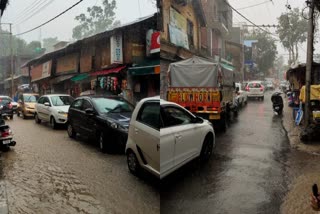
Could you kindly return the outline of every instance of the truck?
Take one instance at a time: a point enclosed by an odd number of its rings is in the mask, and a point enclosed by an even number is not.
[[[235,87],[233,67],[224,63],[216,62],[212,62],[207,59],[195,56],[194,57],[170,64],[168,71],[168,78],[169,82],[168,93],[168,100],[177,103],[196,115],[208,120],[213,124],[214,128],[218,128],[225,132],[227,128],[227,119],[231,112],[234,112],[237,116],[237,107],[234,101],[235,99]]]

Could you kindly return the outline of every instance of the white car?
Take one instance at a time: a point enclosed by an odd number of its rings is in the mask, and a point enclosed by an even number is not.
[[[245,89],[247,92],[248,98],[257,98],[263,101],[264,99],[264,94],[265,90],[263,85],[262,85],[261,81],[252,81],[247,84]]]
[[[39,98],[38,102],[35,105],[35,120],[38,125],[42,121],[50,122],[51,128],[56,129],[59,124],[65,124],[67,123],[68,113],[69,108],[74,99],[69,95],[65,94],[53,94],[51,95],[45,95]]]
[[[215,134],[212,125],[209,121],[203,119],[195,116],[187,110],[179,105],[174,103],[165,101],[158,98],[147,98],[140,101],[137,105],[133,113],[130,124],[127,144],[126,149],[127,160],[129,169],[133,174],[137,174],[141,167],[155,175],[161,179],[165,177],[182,166],[195,158],[200,156],[203,161],[208,160],[213,152],[215,145]]]
[[[248,94],[247,96],[247,91],[243,90],[243,87],[241,83],[235,83],[236,87],[237,88],[239,89],[238,94],[238,96],[236,97],[239,104],[242,106],[246,104],[247,104]]]

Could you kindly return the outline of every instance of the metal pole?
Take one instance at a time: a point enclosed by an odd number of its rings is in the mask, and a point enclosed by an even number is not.
[[[305,97],[306,95],[305,105],[304,124],[306,129],[309,126],[310,122],[310,94],[311,76],[313,60],[313,49],[314,29],[314,16],[314,0],[311,0],[311,4],[309,10],[308,32],[307,49],[306,72],[306,76]]]
[[[12,36],[13,38],[12,31],[12,24],[9,24],[10,28],[10,47],[11,63],[11,70],[10,68],[11,72],[11,97],[15,96],[14,95],[14,69],[13,54],[13,40]]]

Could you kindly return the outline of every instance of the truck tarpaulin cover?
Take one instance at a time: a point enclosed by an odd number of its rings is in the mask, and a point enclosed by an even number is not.
[[[206,60],[197,56],[193,56],[193,57],[185,60],[170,64],[169,69],[169,75],[171,83],[171,87],[217,87],[218,83],[218,64]]]
[[[310,90],[310,100],[320,100],[320,85],[311,85]],[[301,86],[303,87],[300,89],[300,93],[299,98],[304,104],[305,102],[305,86]]]

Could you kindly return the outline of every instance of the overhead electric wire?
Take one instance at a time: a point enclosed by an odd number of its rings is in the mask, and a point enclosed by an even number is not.
[[[14,20],[15,20],[14,22],[21,20],[25,15],[29,13],[35,8],[39,5],[39,2],[41,5],[41,0],[35,0],[34,2],[29,5],[29,7],[26,7],[22,12],[21,10],[20,14],[18,14]]]
[[[19,24],[23,23],[29,20],[40,12],[54,2],[54,0],[49,0],[48,2],[32,14],[25,19],[20,21],[21,22],[16,23]]]
[[[268,34],[278,37],[278,35],[272,33],[264,29],[257,25],[246,17],[239,12],[238,10],[231,6],[227,0],[223,0],[230,8],[243,18],[256,27],[261,30],[267,33]]]
[[[256,4],[244,7],[240,8],[237,8],[237,10],[242,10],[254,7],[267,3],[270,3],[270,0],[266,1]]]
[[[79,1],[67,9],[51,19],[47,21],[36,27],[22,33],[17,34],[14,36],[19,36],[33,31],[51,22],[57,18],[64,14],[79,4],[83,1],[85,0],[79,0]]]

